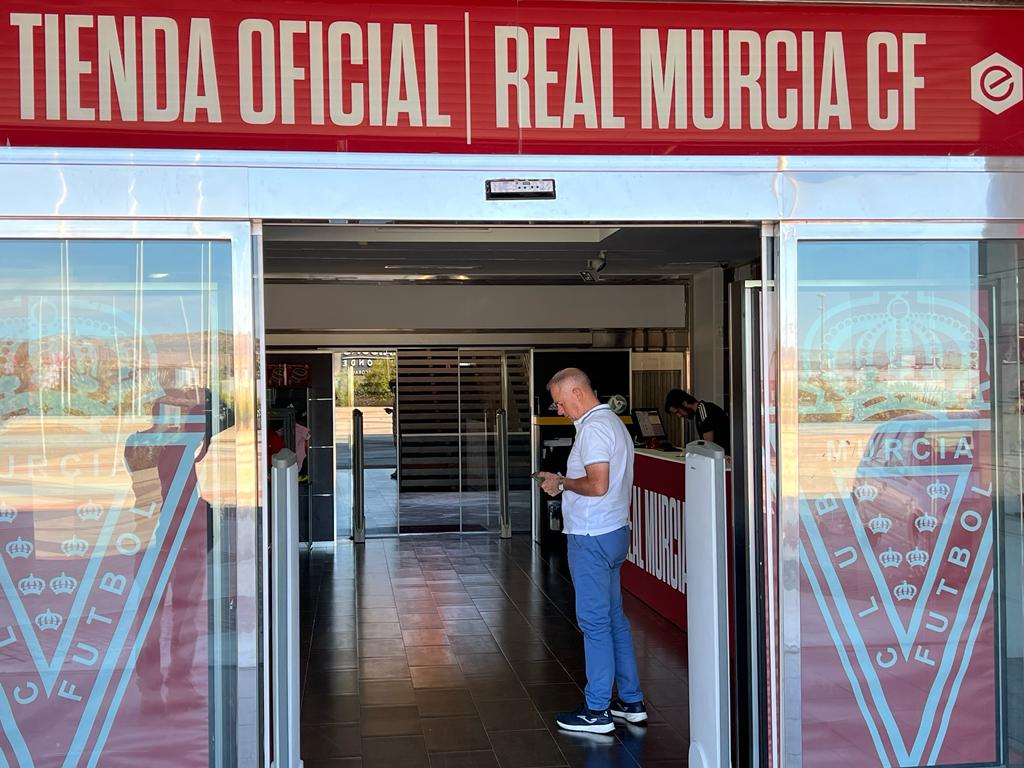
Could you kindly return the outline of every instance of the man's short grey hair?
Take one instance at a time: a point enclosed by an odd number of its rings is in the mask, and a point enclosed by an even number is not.
[[[585,372],[577,368],[565,368],[556,373],[549,381],[546,386],[549,392],[554,386],[568,383],[588,390],[593,391],[591,380]]]

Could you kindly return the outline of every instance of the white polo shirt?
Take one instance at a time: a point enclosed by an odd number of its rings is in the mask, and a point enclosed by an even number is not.
[[[596,536],[616,530],[628,524],[633,475],[634,449],[629,433],[622,421],[608,406],[602,404],[593,408],[574,422],[577,434],[567,462],[566,478],[576,479],[586,476],[586,466],[599,463],[609,463],[609,485],[606,494],[600,497],[587,497],[565,490],[562,499],[562,510],[565,534]]]

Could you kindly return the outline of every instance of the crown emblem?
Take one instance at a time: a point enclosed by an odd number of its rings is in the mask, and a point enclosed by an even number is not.
[[[95,503],[91,500],[78,506],[76,512],[80,519],[84,521],[99,521],[102,517],[105,511],[101,505]]]
[[[903,563],[903,555],[891,547],[878,557],[883,567],[889,568],[898,567]]]
[[[951,488],[948,484],[936,481],[927,486],[927,492],[929,497],[934,500],[942,499],[945,500],[950,496]]]
[[[78,585],[78,581],[73,577],[67,576],[63,571],[61,575],[50,580],[49,585],[51,590],[56,594],[70,594],[74,592]]]
[[[868,484],[862,484],[855,487],[853,491],[853,495],[858,501],[869,502],[877,498],[879,491],[875,486]]]
[[[64,540],[61,545],[61,549],[64,554],[69,557],[83,557],[87,554],[89,545],[88,542],[74,535],[72,538]]]
[[[938,518],[929,512],[925,512],[924,514],[918,516],[915,520],[914,524],[918,531],[923,532],[933,532],[938,526]]]
[[[35,622],[40,631],[57,630],[62,626],[64,619],[60,614],[54,613],[52,610],[48,609],[44,612],[36,615]]]
[[[41,595],[45,589],[46,585],[44,580],[31,574],[18,582],[18,588],[21,593],[26,596],[31,595]]]
[[[906,601],[913,600],[916,596],[918,592],[918,588],[905,580],[894,588],[893,592],[898,601]]]
[[[8,556],[13,559],[26,559],[30,557],[34,551],[34,544],[30,541],[26,541],[19,537],[15,541],[9,542],[5,547]]]
[[[886,534],[892,527],[892,520],[880,513],[869,521],[868,526],[871,532],[877,534]]]
[[[913,567],[924,567],[928,564],[929,558],[929,554],[925,551],[919,548],[909,551],[906,558],[909,565]]]
[[[5,502],[0,502],[0,523],[13,523],[18,515],[17,509]]]

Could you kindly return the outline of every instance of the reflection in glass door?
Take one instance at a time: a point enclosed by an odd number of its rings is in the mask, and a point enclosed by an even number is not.
[[[260,758],[256,519],[254,334],[249,226],[98,222],[94,224],[29,224],[4,223],[0,236],[0,442],[0,702],[0,765],[257,765]],[[60,231],[65,237],[44,239],[38,235]]]
[[[1021,563],[1022,390],[1021,341],[1024,301],[1019,288],[1024,246],[1020,240],[981,240],[981,230],[947,239],[902,240],[898,229],[879,227],[874,241],[836,239],[835,229],[805,230],[784,255],[780,295],[781,360],[779,398],[783,712],[783,762],[807,765],[1020,765],[1024,692]]]

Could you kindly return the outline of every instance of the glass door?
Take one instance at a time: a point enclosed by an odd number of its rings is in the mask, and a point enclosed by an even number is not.
[[[37,221],[0,224],[0,586],[4,598],[0,603],[0,765],[258,765],[260,754],[258,495],[259,491],[252,247],[249,223]]]
[[[462,349],[403,349],[397,355],[398,532],[403,533],[470,532],[499,532],[501,481],[498,473],[499,413],[503,411],[507,420],[507,481],[513,530],[530,530],[530,502],[529,355],[524,350]]]
[[[502,482],[506,483],[513,531],[530,531],[531,487],[529,372],[529,352],[521,350],[480,350],[464,349],[459,351],[459,388],[461,447],[461,492],[462,528],[463,532],[500,530],[500,498]],[[504,470],[498,465],[499,440],[504,440],[507,462]],[[505,414],[505,432],[499,429],[499,410]],[[501,471],[505,472],[505,478],[498,476]]]
[[[1019,289],[1024,256],[1019,225],[783,226],[779,289],[779,470],[781,641],[781,763],[787,765],[991,766],[1024,763],[1024,622],[1022,618],[1022,422],[1024,297]]]

